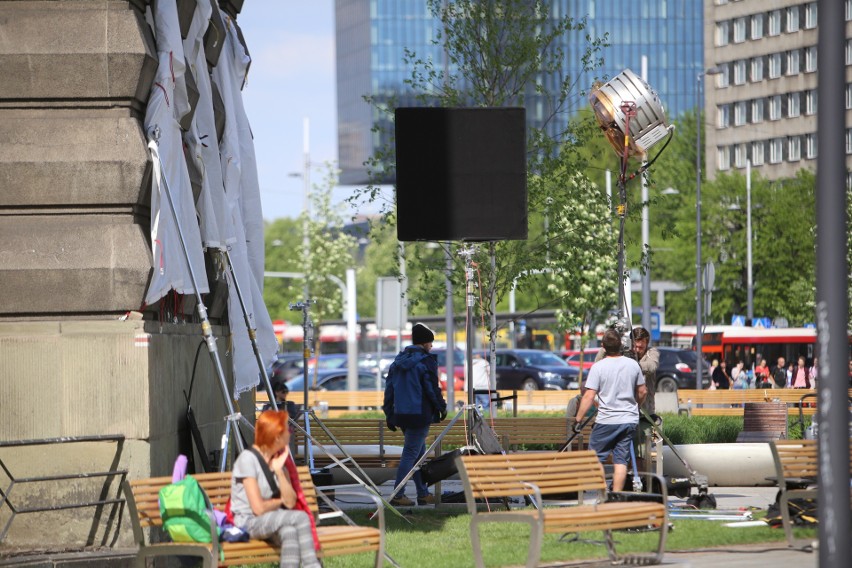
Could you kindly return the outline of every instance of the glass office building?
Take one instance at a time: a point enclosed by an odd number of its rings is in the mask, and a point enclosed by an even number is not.
[[[336,30],[339,161],[342,184],[362,184],[368,179],[365,161],[388,142],[389,123],[381,124],[386,116],[363,99],[367,95],[380,104],[394,96],[398,107],[416,105],[404,82],[413,71],[404,61],[405,50],[409,49],[422,58],[430,58],[439,66],[447,67],[442,49],[432,43],[440,26],[429,12],[426,0],[336,0]],[[586,47],[585,32],[573,33],[565,38],[564,50],[567,56],[562,72],[578,79],[568,111],[560,114],[546,126],[551,135],[563,131],[572,114],[588,105],[583,93],[589,89],[596,78],[611,78],[627,67],[640,74],[642,55],[648,58],[647,80],[660,96],[670,120],[695,107],[695,77],[703,65],[703,4],[700,0],[551,0],[552,18],[587,18],[589,36],[597,38],[607,36],[610,45],[603,49],[604,66],[584,75],[580,59]],[[543,101],[527,92],[527,121],[539,127],[548,113]],[[558,77],[547,78],[543,81],[557,83]]]

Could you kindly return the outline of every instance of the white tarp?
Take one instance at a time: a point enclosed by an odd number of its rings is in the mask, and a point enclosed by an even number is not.
[[[212,7],[210,1],[198,1],[186,39],[183,43],[185,54],[190,64],[197,87],[199,96],[190,130],[184,134],[184,140],[187,146],[189,159],[193,159],[202,177],[202,190],[196,205],[198,211],[202,242],[205,247],[221,249],[234,243],[235,235],[233,224],[228,217],[225,198],[215,121],[211,81],[204,49],[204,35],[209,23]]]
[[[236,29],[227,14],[222,13],[222,17],[228,28],[220,58],[213,71],[213,78],[221,94],[226,111],[225,130],[219,147],[228,219],[232,222],[236,238],[229,252],[237,282],[228,273],[230,323],[233,341],[233,363],[236,394],[253,388],[258,384],[259,372],[235,288],[238,283],[252,325],[256,330],[256,339],[263,364],[268,367],[272,362],[278,347],[271,320],[262,297],[264,261],[263,221],[253,141],[249,124],[243,107],[241,90],[250,59],[237,37]]]
[[[169,204],[161,174],[166,178],[199,292],[204,294],[209,291],[198,224],[195,213],[192,191],[183,151],[179,120],[189,110],[184,79],[185,66],[176,6],[169,2],[159,2],[153,18],[159,65],[149,98],[144,123],[154,166],[151,203],[151,229],[153,274],[145,298],[146,305],[155,303],[172,289],[181,294],[195,294],[178,231],[178,226]],[[158,138],[152,141],[155,132]]]

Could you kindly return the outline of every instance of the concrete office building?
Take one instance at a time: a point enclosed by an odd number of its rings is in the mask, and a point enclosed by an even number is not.
[[[706,78],[705,114],[706,136],[705,171],[710,179],[720,172],[745,171],[748,159],[757,174],[769,179],[792,178],[800,168],[816,169],[817,145],[817,2],[797,0],[750,0],[746,1],[704,0],[705,69],[720,67],[721,73]],[[846,77],[837,79],[846,82],[846,110],[852,109],[852,92],[849,66],[852,61],[852,43],[846,39]],[[852,37],[852,0],[846,0],[844,13],[848,38]],[[852,164],[852,130],[846,129],[847,170]]]
[[[695,76],[703,61],[702,20],[703,0],[625,2],[618,0],[552,0],[552,18],[588,18],[587,30],[566,36],[563,47],[567,57],[563,71],[578,80],[568,107],[547,124],[548,133],[553,136],[562,131],[570,118],[588,104],[583,93],[589,90],[596,76],[609,79],[629,67],[639,75],[642,55],[648,57],[648,81],[660,95],[670,120],[695,107]],[[414,106],[416,101],[403,82],[413,69],[404,62],[404,48],[412,49],[420,58],[430,58],[440,65],[446,60],[442,50],[431,42],[437,37],[439,26],[428,10],[427,0],[335,0],[336,33],[339,161],[342,184],[359,184],[368,180],[364,162],[389,141],[389,137],[372,128],[378,124],[387,131],[390,126],[385,117],[362,99],[367,94],[380,104],[395,95],[399,106]],[[607,34],[610,45],[603,50],[604,66],[593,73],[581,73],[581,56],[586,45],[585,33],[597,38]],[[542,98],[531,91],[525,94],[528,123],[541,126],[549,113]],[[553,88],[559,78],[543,77],[543,82]]]

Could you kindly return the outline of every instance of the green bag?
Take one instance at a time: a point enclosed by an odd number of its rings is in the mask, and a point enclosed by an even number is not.
[[[211,509],[208,498],[193,476],[188,476],[184,479],[161,488],[159,495],[159,506],[164,528],[174,542],[190,542],[211,543],[211,520],[206,510]]]

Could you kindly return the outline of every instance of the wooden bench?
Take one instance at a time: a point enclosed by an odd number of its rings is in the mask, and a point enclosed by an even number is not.
[[[657,548],[653,556],[637,558],[640,563],[659,563],[663,556],[668,528],[666,483],[661,481],[662,502],[618,502],[606,503],[606,482],[603,468],[593,450],[572,452],[548,452],[502,455],[481,455],[460,456],[457,460],[460,475],[463,482],[468,511],[471,515],[470,533],[476,567],[484,568],[479,526],[487,522],[505,522],[528,523],[532,529],[526,566],[530,568],[538,565],[544,532],[562,534],[574,532],[604,531],[608,556],[614,562],[618,560],[611,532],[618,529],[656,527],[661,531]],[[542,507],[543,496],[586,491],[600,491],[600,502],[596,504],[550,507]],[[480,511],[476,500],[502,499],[513,497],[532,497],[539,507],[493,511]]]
[[[817,393],[812,389],[766,389],[718,390],[712,391],[706,390],[681,390],[677,392],[679,408],[684,409],[691,415],[744,415],[744,403],[781,402],[787,404],[788,415],[793,414],[813,415],[816,411],[816,397],[805,401],[803,406],[799,403],[804,395]],[[849,395],[852,396],[852,388]]]
[[[771,449],[776,470],[776,478],[779,490],[778,502],[781,513],[786,538],[789,546],[794,546],[793,527],[789,511],[789,500],[795,498],[804,498],[815,499],[817,495],[818,464],[819,464],[817,440],[780,440],[770,443]],[[850,438],[850,452],[852,452],[852,438]],[[850,477],[852,477],[852,464],[850,464]]]
[[[143,529],[162,526],[158,502],[159,490],[173,481],[170,476],[123,482],[135,541],[139,549],[137,558],[141,564],[147,557],[170,556],[192,556],[201,558],[205,567],[243,565],[262,563],[279,563],[280,550],[265,541],[259,540],[237,543],[219,543],[214,531],[212,544],[196,543],[150,542],[145,539]],[[382,567],[385,558],[396,564],[385,552],[384,508],[380,498],[364,492],[346,491],[360,496],[369,495],[375,502],[378,513],[378,527],[357,527],[347,517],[343,516],[349,525],[316,526],[322,549],[318,554],[319,558],[367,552],[375,553],[375,567]],[[193,474],[216,509],[223,510],[230,495],[231,483],[231,472]],[[319,514],[316,491],[308,467],[298,467],[301,484],[307,501],[316,518],[321,519],[331,516],[341,516],[340,512]],[[334,487],[335,495],[343,493],[339,487]]]

